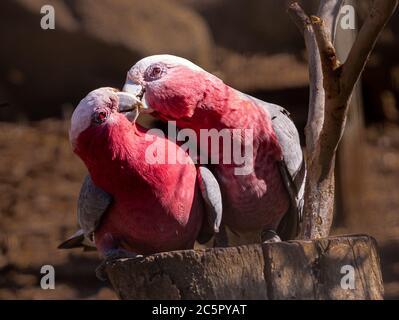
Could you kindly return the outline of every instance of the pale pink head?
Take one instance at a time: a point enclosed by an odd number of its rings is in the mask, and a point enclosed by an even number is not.
[[[125,126],[129,125],[136,120],[141,103],[136,97],[128,93],[120,92],[115,89],[106,87],[94,90],[88,94],[85,98],[81,100],[77,107],[74,111],[71,120],[71,124],[69,132],[70,141],[75,151],[78,145],[78,142],[81,137],[89,132],[98,134],[105,131],[109,132],[110,128],[122,125]]]
[[[153,55],[145,58],[137,62],[128,72],[126,82],[123,90],[139,97],[142,101],[148,112],[167,120],[190,119],[198,108],[207,108],[202,103],[206,97],[209,91],[216,87],[220,87],[224,83],[219,79],[188,60],[180,57],[169,55]]]

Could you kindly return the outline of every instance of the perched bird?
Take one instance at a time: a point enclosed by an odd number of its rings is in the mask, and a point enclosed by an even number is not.
[[[79,103],[72,116],[70,131],[70,139],[74,152],[83,160],[90,174],[83,183],[78,202],[78,219],[81,230],[62,244],[59,248],[68,248],[84,245],[95,245],[102,255],[106,258],[152,254],[158,252],[192,248],[196,240],[207,241],[213,233],[218,231],[222,212],[220,189],[213,175],[204,167],[196,167],[187,153],[177,145],[160,135],[156,136],[135,122],[138,114],[137,98],[127,93],[119,92],[110,88],[101,88],[91,92]],[[174,163],[149,163],[147,158],[149,147],[155,140],[161,147],[152,152],[164,153],[174,151],[181,161]]]
[[[222,190],[223,204],[223,223],[232,231],[239,234],[254,233],[261,235],[261,241],[281,241],[279,235],[284,239],[294,238],[298,232],[303,206],[303,199],[306,170],[297,130],[287,111],[282,107],[259,100],[234,89],[215,76],[189,61],[179,57],[168,55],[157,55],[147,57],[137,62],[128,72],[124,90],[138,96],[147,112],[165,121],[175,121],[178,128],[188,128],[196,131],[198,141],[204,129],[213,130],[233,129],[248,130],[252,132],[251,146],[253,151],[246,155],[251,171],[246,174],[236,174],[236,170],[243,165],[236,162],[228,163],[214,161],[209,167],[216,177]],[[209,145],[204,148],[199,146],[200,152],[208,152],[208,160],[222,158],[225,146],[221,144],[219,150],[209,150]],[[247,147],[248,143],[242,135],[231,135],[231,141]]]

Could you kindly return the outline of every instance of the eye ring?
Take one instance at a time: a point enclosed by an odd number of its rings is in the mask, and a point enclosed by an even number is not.
[[[146,72],[146,81],[151,81],[156,80],[162,77],[165,72],[165,67],[161,64],[156,64],[149,66]]]
[[[108,113],[106,111],[102,110],[95,113],[93,118],[93,122],[97,124],[101,124],[105,122],[106,121],[108,117]]]

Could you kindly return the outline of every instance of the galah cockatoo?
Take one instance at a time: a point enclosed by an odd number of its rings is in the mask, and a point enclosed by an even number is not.
[[[192,248],[196,240],[206,242],[214,232],[218,232],[222,211],[220,189],[214,176],[203,166],[196,167],[187,153],[177,145],[160,135],[156,136],[135,122],[138,114],[137,98],[127,93],[119,92],[111,88],[102,88],[93,91],[81,101],[71,117],[70,140],[75,153],[81,158],[87,167],[90,175],[84,181],[78,201],[78,220],[81,230],[70,239],[59,246],[63,249],[93,243],[105,258],[151,254],[158,252]],[[173,151],[184,161],[173,163],[150,163],[146,160],[148,148],[156,140],[159,147],[156,152],[165,153]]]
[[[239,234],[257,233],[263,241],[280,241],[278,234],[284,239],[294,238],[298,233],[303,207],[303,199],[306,170],[298,132],[287,111],[280,106],[262,101],[232,88],[215,76],[189,61],[179,57],[168,55],[157,55],[144,58],[135,64],[128,72],[124,90],[137,96],[149,113],[165,121],[174,121],[179,129],[186,128],[192,129],[196,134],[199,143],[202,129],[210,130],[237,129],[251,131],[253,135],[251,152],[246,155],[252,172],[245,174],[236,174],[236,169],[242,164],[232,163],[223,163],[223,159],[209,166],[216,177],[222,190],[223,206],[223,224]],[[210,159],[221,158],[224,150],[205,150],[199,145],[200,152],[208,152]],[[248,144],[241,135],[231,135],[232,142],[244,145]]]

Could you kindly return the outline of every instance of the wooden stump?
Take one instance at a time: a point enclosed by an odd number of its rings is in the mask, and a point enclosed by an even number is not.
[[[120,299],[383,299],[383,284],[375,239],[364,235],[334,237],[310,241],[294,241],[266,244],[258,244],[236,247],[180,251],[161,253],[141,258],[116,260],[108,263],[106,269],[110,280]],[[353,275],[354,288],[351,288],[350,275]]]

